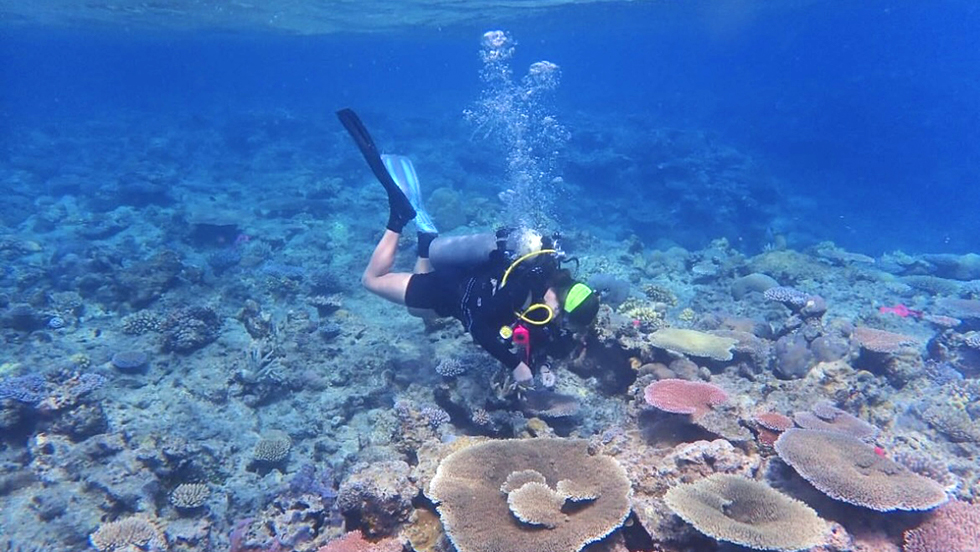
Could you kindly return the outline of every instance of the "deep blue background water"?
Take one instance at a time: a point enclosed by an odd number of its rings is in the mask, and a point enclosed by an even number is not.
[[[871,254],[892,251],[980,251],[980,30],[980,9],[971,1],[873,2],[818,2],[805,7],[746,11],[739,2],[651,3],[580,7],[551,11],[545,18],[402,34],[306,37],[240,33],[177,33],[98,30],[4,29],[0,47],[0,121],[5,127],[104,117],[114,113],[213,113],[284,109],[302,116],[328,115],[344,105],[392,117],[455,117],[480,94],[478,37],[489,28],[506,27],[519,42],[515,69],[542,58],[558,63],[564,72],[556,106],[575,134],[575,118],[583,114],[601,121],[614,133],[623,117],[641,115],[659,126],[710,131],[755,159],[782,182],[785,194],[808,205],[799,224],[850,249]]]

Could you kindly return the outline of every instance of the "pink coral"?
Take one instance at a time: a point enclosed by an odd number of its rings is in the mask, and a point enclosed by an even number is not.
[[[762,412],[755,415],[753,419],[760,426],[766,429],[777,432],[782,432],[794,427],[794,423],[792,419],[785,415],[775,412]]]
[[[980,550],[980,505],[959,501],[952,501],[941,507],[930,517],[917,527],[906,531],[904,535],[905,539],[904,552],[970,552]]]
[[[398,539],[392,538],[386,538],[377,542],[373,542],[366,540],[360,531],[351,531],[331,541],[323,547],[319,548],[317,552],[399,552],[403,549],[403,545]]]
[[[713,406],[723,403],[728,399],[727,393],[720,388],[709,383],[690,381],[678,379],[665,379],[651,383],[645,388],[644,397],[647,403],[663,411],[681,414],[690,414],[695,420],[707,414]]]

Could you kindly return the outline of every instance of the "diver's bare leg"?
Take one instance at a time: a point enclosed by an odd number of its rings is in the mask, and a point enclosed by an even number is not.
[[[422,274],[432,272],[433,268],[430,260],[427,258],[418,257],[415,265],[413,273],[418,274]]]
[[[400,304],[405,304],[405,293],[412,274],[406,273],[392,273],[391,269],[395,260],[400,234],[390,230],[386,230],[374,251],[362,277],[362,284],[370,291],[392,302]]]

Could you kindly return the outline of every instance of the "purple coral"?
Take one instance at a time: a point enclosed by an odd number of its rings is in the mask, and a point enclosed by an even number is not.
[[[441,359],[435,368],[435,371],[440,375],[444,377],[454,377],[462,374],[466,372],[467,368],[459,357],[451,357],[447,358]]]
[[[81,396],[101,388],[107,381],[107,377],[94,373],[84,373],[66,383],[71,386],[74,396]]]
[[[253,520],[253,518],[247,518],[236,521],[232,530],[229,534],[229,552],[244,552],[249,549],[244,545],[249,527]]]
[[[450,415],[444,410],[436,406],[426,406],[421,409],[419,413],[421,417],[431,428],[436,429],[442,425],[450,422]]]
[[[295,495],[312,494],[319,497],[325,507],[329,508],[335,502],[337,495],[334,485],[333,471],[326,466],[319,470],[312,464],[303,464],[289,482],[289,492]]]
[[[29,374],[24,376],[11,377],[0,381],[0,400],[9,399],[28,404],[36,404],[45,398],[45,382],[44,378],[36,374]]]

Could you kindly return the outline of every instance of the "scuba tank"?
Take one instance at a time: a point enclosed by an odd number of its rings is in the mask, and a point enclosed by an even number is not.
[[[464,269],[474,268],[491,260],[493,252],[500,251],[510,258],[518,258],[531,252],[553,248],[553,241],[530,229],[503,229],[496,232],[487,232],[455,236],[440,236],[431,241],[429,260],[435,270]]]
[[[462,269],[475,267],[490,260],[491,253],[499,248],[496,234],[491,232],[454,236],[440,236],[432,240],[429,251],[429,260],[435,270],[443,270]]]

